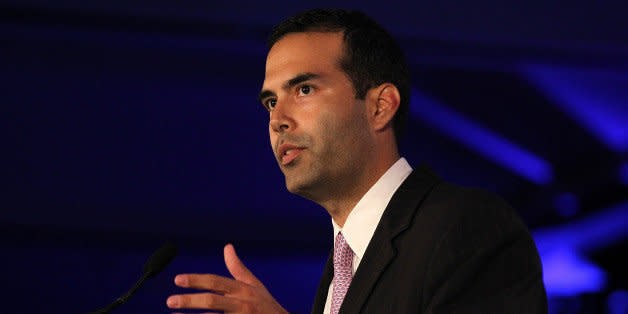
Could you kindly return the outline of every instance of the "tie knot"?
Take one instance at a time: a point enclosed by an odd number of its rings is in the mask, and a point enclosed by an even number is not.
[[[334,262],[335,268],[340,267],[351,267],[353,258],[353,252],[348,244],[340,231],[336,237],[334,252]]]

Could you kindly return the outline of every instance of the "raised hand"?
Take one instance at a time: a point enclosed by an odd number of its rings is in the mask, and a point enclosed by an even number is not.
[[[207,291],[196,293],[175,295],[168,297],[167,306],[174,309],[205,309],[230,313],[288,313],[272,296],[264,286],[244,265],[237,256],[233,246],[229,244],[224,247],[225,265],[234,279],[224,277],[212,274],[181,274],[176,276],[174,281],[177,286]]]

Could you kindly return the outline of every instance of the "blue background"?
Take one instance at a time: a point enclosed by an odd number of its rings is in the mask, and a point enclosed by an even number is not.
[[[293,311],[308,312],[332,239],[329,215],[321,207],[288,193],[269,146],[266,112],[256,99],[264,77],[265,41],[274,23],[314,5],[282,2],[132,1],[0,1],[0,87],[2,152],[1,156],[0,233],[3,312],[87,312],[106,305],[133,285],[150,253],[169,238],[179,246],[179,256],[156,278],[148,282],[118,313],[166,313],[165,298],[181,290],[171,283],[175,273],[206,272],[226,274],[221,247],[233,242],[240,256],[284,306]],[[425,161],[445,179],[459,184],[484,188],[499,194],[515,207],[530,228],[541,252],[552,313],[628,313],[627,233],[628,229],[628,28],[625,5],[620,2],[514,3],[491,0],[481,3],[459,1],[377,2],[322,1],[316,7],[360,8],[390,30],[404,48],[411,67],[413,85],[410,121],[401,151],[414,167]]]

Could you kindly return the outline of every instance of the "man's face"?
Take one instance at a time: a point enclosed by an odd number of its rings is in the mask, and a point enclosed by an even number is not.
[[[308,32],[287,34],[273,46],[267,57],[265,78],[260,99],[270,112],[269,132],[272,149],[281,169],[284,174],[288,190],[314,200],[341,192],[342,188],[358,178],[365,165],[364,153],[371,148],[371,135],[367,118],[365,102],[355,98],[353,86],[346,74],[340,68],[340,59],[343,55],[343,33],[330,33]]]

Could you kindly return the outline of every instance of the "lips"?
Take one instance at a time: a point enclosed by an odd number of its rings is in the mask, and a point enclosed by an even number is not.
[[[305,148],[304,147],[300,147],[296,145],[285,143],[279,146],[277,151],[278,157],[279,161],[280,160],[282,165],[287,165],[293,161],[294,159],[298,157]]]

